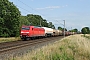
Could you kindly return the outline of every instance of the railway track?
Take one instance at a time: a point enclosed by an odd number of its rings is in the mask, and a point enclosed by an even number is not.
[[[57,37],[52,37],[39,39],[32,40],[26,41],[18,41],[6,43],[1,43],[0,46],[1,46],[0,49],[0,53],[2,53],[13,50],[20,48],[23,48],[24,47],[33,45],[42,43],[53,40],[57,40],[63,38],[63,36],[59,36]]]

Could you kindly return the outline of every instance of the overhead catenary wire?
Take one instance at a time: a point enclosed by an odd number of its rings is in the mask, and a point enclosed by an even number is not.
[[[31,12],[17,5],[16,6],[26,11],[31,13]],[[23,12],[26,14],[28,13]]]
[[[46,15],[44,15],[33,8],[20,0],[18,0],[18,1],[26,6],[39,13],[40,15],[44,16]],[[29,11],[17,5],[18,7],[26,11],[31,13],[31,11]],[[59,23],[59,21],[55,20],[56,21]],[[45,19],[48,21],[50,20]],[[64,24],[60,24],[63,25],[64,27]],[[26,14],[26,13],[25,12],[25,14]]]
[[[26,4],[20,0],[17,0],[20,2],[33,10],[37,12],[43,16],[45,16],[45,15],[36,10],[30,6]]]

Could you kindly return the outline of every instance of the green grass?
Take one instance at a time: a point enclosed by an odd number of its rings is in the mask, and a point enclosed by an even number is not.
[[[38,49],[31,51],[24,55],[23,56],[14,58],[14,60],[90,60],[90,40],[86,38],[81,36],[82,35],[71,35],[73,36],[69,36],[61,40],[54,43],[55,44],[50,44],[39,49]],[[12,58],[11,60],[13,60]]]
[[[20,40],[20,37],[11,37],[9,38],[0,38],[0,43],[7,42],[15,41]]]

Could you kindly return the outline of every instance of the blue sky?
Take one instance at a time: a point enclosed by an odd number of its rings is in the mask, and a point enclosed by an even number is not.
[[[63,27],[63,20],[65,20],[66,27],[69,31],[72,27],[72,29],[77,28],[79,30],[81,30],[83,26],[84,27],[90,27],[90,0],[9,0],[9,1],[14,3],[19,9],[20,10],[22,15],[33,14],[41,15],[41,16],[49,22],[52,22],[55,26],[57,28],[59,26]]]

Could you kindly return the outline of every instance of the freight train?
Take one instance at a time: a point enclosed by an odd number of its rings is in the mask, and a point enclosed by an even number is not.
[[[22,40],[27,40],[36,38],[45,37],[51,37],[64,35],[64,32],[60,30],[50,28],[46,27],[42,27],[34,26],[22,26],[22,27],[20,31],[20,36]],[[72,35],[74,33],[66,31],[65,30],[65,35]]]
[[[34,26],[22,26],[21,30],[20,31],[20,36],[22,40],[32,39],[38,37],[48,37],[55,36],[62,35],[62,31],[50,28],[46,27],[42,27]]]

